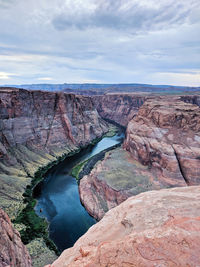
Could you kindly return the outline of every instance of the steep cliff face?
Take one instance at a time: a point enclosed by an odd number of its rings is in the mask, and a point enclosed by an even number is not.
[[[55,93],[36,91],[31,91],[8,88],[5,89],[1,88],[0,93],[0,197],[1,207],[5,209],[9,214],[9,216],[14,217],[16,212],[20,207],[22,199],[22,194],[27,184],[30,183],[31,178],[39,167],[57,159],[57,158],[91,142],[96,138],[102,136],[108,129],[107,123],[100,118],[89,97],[71,95],[62,93]]]
[[[28,184],[29,186],[36,172],[49,164],[55,163],[66,156],[71,152],[78,151],[81,147],[90,143],[101,136],[108,131],[108,125],[98,114],[90,98],[61,93],[55,93],[36,91],[32,91],[10,88],[0,88],[0,207],[6,211],[12,220],[18,218],[15,222],[15,226],[24,236],[29,232],[28,242],[31,241],[28,245],[29,250],[33,258],[35,266],[41,266],[45,264],[49,258],[55,259],[55,253],[47,248],[44,241],[41,236],[37,239],[30,234],[31,230],[27,224],[27,220],[38,223],[43,230],[42,225],[41,226],[30,211],[32,203],[29,196],[28,205],[24,202],[23,194]],[[19,218],[23,218],[24,214],[27,214],[24,220]],[[30,194],[27,190],[25,195]],[[41,249],[41,244],[45,245]]]
[[[9,266],[22,267],[26,266],[27,267],[31,267],[32,265],[30,256],[26,248],[21,241],[19,233],[14,229],[8,216],[4,211],[0,209],[0,266],[3,267]]]
[[[197,103],[198,97],[168,97],[149,97],[140,108],[138,114],[129,122],[123,147],[126,151],[119,149],[109,152],[104,159],[96,164],[90,174],[82,178],[79,186],[80,198],[83,204],[91,215],[100,220],[108,210],[118,205],[130,196],[149,190],[200,184],[200,109],[197,104],[184,103],[187,102]]]
[[[166,98],[152,99],[148,99],[139,111],[136,117],[129,123],[124,144],[124,148],[132,154],[133,158],[152,169],[157,171],[162,179],[173,186],[176,183],[184,180],[187,185],[198,185],[200,181],[200,108],[196,105],[182,102],[180,99],[176,98]]]
[[[122,126],[126,127],[128,123],[137,113],[139,108],[145,101],[147,97],[145,96],[138,95],[134,94],[124,94],[120,93],[122,94],[109,94],[101,96],[93,96],[92,98],[96,108],[101,117],[112,121],[117,123]]]
[[[119,267],[126,266],[167,266],[171,267],[176,266],[189,266],[194,267],[200,265],[200,208],[199,204],[200,198],[200,186],[196,187],[186,187],[146,192],[130,198],[117,207],[107,212],[103,219],[95,225],[89,229],[87,233],[79,239],[73,247],[64,251],[61,255],[52,265],[48,265],[48,267],[87,266],[102,266],[100,267],[113,266]]]

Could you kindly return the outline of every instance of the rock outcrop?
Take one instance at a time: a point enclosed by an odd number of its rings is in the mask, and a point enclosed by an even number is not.
[[[19,233],[14,229],[8,216],[4,211],[0,209],[0,266],[3,267],[9,266],[22,267],[31,267],[32,265],[30,256],[26,248],[21,241]]]
[[[200,186],[177,188],[146,192],[130,198],[117,207],[109,211],[102,220],[88,230],[88,232],[77,241],[73,247],[64,251],[61,255],[50,267],[68,267],[91,266],[100,267],[113,266],[117,267],[140,266],[165,266],[172,267],[177,266],[184,267],[186,266],[195,267],[200,265],[200,201]]]
[[[185,103],[178,98],[162,97],[164,98],[152,99],[148,99],[140,109],[136,117],[130,121],[127,129],[125,142],[124,143],[124,148],[131,153],[132,157],[155,171],[156,170],[158,174],[167,184],[171,184],[173,186],[177,183],[181,185],[198,185],[200,182],[200,108],[196,105],[188,103]]]
[[[146,191],[160,189],[168,186],[153,173],[149,170],[148,166],[144,166],[140,163],[133,159],[131,155],[126,151],[121,148],[118,148],[111,151],[107,152],[103,160],[97,163],[93,168],[89,175],[84,176],[80,181],[79,188],[80,199],[84,206],[91,216],[98,220],[102,219],[106,212],[112,208],[115,207],[124,201],[129,197],[140,193]]]
[[[138,110],[147,98],[145,95],[129,94],[116,94],[112,93],[114,94],[108,94],[100,96],[93,96],[92,98],[96,108],[101,117],[116,123],[122,126],[126,127],[129,121],[137,114]]]

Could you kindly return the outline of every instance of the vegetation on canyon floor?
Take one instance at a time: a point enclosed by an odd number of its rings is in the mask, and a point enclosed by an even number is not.
[[[27,185],[26,189],[23,195],[25,207],[21,210],[17,217],[12,221],[16,227],[20,231],[21,238],[24,244],[29,244],[34,241],[42,238],[46,244],[49,249],[55,251],[56,254],[59,255],[59,252],[53,241],[49,239],[48,232],[48,223],[45,219],[38,216],[35,212],[34,208],[37,202],[33,195],[33,191],[36,186],[43,180],[45,174],[54,166],[61,162],[66,158],[74,155],[79,153],[83,149],[87,147],[87,146],[76,148],[76,149],[70,152],[64,153],[60,156],[58,156],[56,160],[50,162],[43,167],[39,167],[32,180],[30,185]],[[104,137],[114,136],[118,131],[117,127],[111,125],[109,131],[102,137],[94,139],[89,145],[94,145],[100,141]],[[78,177],[82,167],[87,163],[87,159],[86,161],[79,163],[73,171],[73,176]]]

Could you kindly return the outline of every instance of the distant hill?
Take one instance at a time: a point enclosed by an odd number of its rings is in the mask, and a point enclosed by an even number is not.
[[[164,85],[139,84],[134,83],[128,84],[97,84],[93,83],[75,84],[71,84],[66,83],[62,84],[35,84],[13,85],[8,85],[3,87],[13,87],[33,90],[54,91],[63,91],[71,93],[75,93],[87,95],[92,95],[110,93],[123,92],[132,93],[138,92],[161,93],[168,93],[173,94],[187,92],[196,92],[200,91],[200,87],[195,87]]]

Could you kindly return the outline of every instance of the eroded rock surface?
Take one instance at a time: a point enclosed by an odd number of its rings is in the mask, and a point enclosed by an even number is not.
[[[34,175],[38,168],[56,160],[66,154],[88,144],[96,138],[101,137],[108,129],[107,123],[101,119],[89,97],[79,96],[61,93],[55,93],[36,91],[30,91],[11,88],[0,88],[0,199],[1,207],[5,209],[12,219],[20,208],[22,200],[22,194],[26,186]]]
[[[149,166],[152,170],[156,170],[158,174],[167,184],[184,186],[184,184],[191,185],[198,185],[200,182],[200,108],[196,105],[188,103],[185,103],[178,98],[162,97],[164,98],[152,99],[147,100],[140,109],[137,115],[129,122],[126,134],[126,138],[124,144],[124,148],[131,153],[132,157],[145,165]]]
[[[12,220],[16,218],[27,204],[23,202],[23,194],[27,185],[29,185],[35,174],[39,168],[47,166],[49,164],[56,163],[71,152],[79,151],[80,147],[85,146],[101,136],[108,131],[108,125],[98,114],[90,98],[88,97],[71,95],[71,94],[45,92],[37,91],[30,91],[13,88],[0,88],[0,207],[6,211]],[[46,259],[50,258],[55,259],[55,253],[46,247],[44,243],[39,242],[45,246],[41,249],[38,245],[39,240],[32,240],[28,247],[33,259],[34,266],[41,266],[46,264]],[[18,221],[14,226],[22,232],[27,230],[24,224]],[[21,266],[29,266],[25,264]]]
[[[126,94],[120,93],[122,94],[109,94],[101,96],[93,96],[92,98],[95,105],[99,114],[104,118],[116,123],[122,126],[126,127],[129,121],[137,114],[138,110],[143,103],[144,103],[147,98],[145,95],[130,94]]]
[[[195,267],[200,265],[200,189],[199,185],[190,187],[177,188],[146,192],[130,198],[117,207],[110,210],[101,221],[89,229],[87,233],[79,239],[73,247],[64,251],[61,255],[53,264],[48,266],[55,267],[74,267],[99,266],[103,267],[110,266],[121,267],[136,266],[146,267],[165,266],[172,267],[177,266],[184,267],[186,266]]]
[[[8,216],[4,211],[0,209],[0,266],[3,267],[9,266],[16,267],[31,267],[32,265],[30,256],[26,248],[21,241],[19,233],[14,229]]]
[[[102,219],[106,212],[112,208],[117,206],[129,197],[140,193],[146,191],[164,188],[168,187],[162,180],[159,176],[157,178],[156,173],[152,173],[147,166],[145,166],[133,159],[129,152],[126,151],[121,148],[117,148],[117,149],[107,152],[103,160],[97,163],[92,170],[89,175],[83,177],[80,181],[79,188],[80,198],[85,207],[91,216],[92,216],[98,220]]]
[[[108,153],[104,160],[97,163],[91,173],[83,178],[80,182],[79,188],[81,201],[91,215],[100,220],[108,210],[118,205],[130,196],[135,195],[141,192],[156,189],[185,186],[188,185],[198,185],[200,182],[200,109],[197,104],[199,97],[197,96],[166,97],[149,97],[140,108],[138,113],[129,123],[127,128],[125,141],[123,146],[129,153],[119,149]]]

